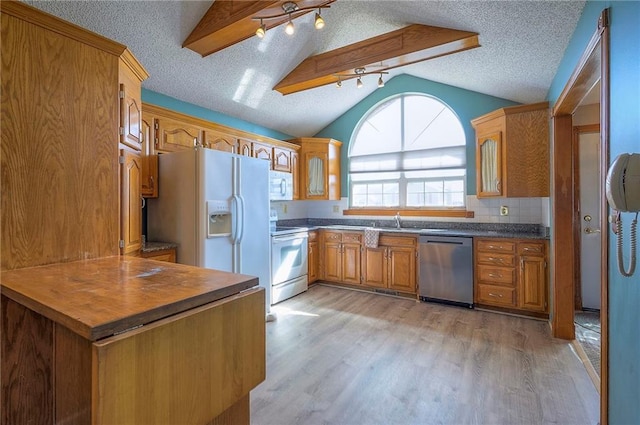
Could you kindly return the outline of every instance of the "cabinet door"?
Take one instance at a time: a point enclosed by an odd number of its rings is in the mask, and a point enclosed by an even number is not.
[[[238,139],[238,152],[239,154],[244,156],[251,157],[253,156],[252,147],[252,142],[248,140],[242,139]]]
[[[203,146],[212,149],[232,153],[238,153],[238,139],[228,134],[219,131],[208,129],[203,129]]]
[[[271,163],[272,159],[272,148],[271,146],[255,142],[253,144],[253,157],[270,161],[270,168],[273,164]]]
[[[200,128],[178,121],[166,118],[156,118],[155,123],[155,127],[156,141],[155,139],[156,150],[160,152],[173,152],[188,149],[192,149],[199,143],[200,137]]]
[[[357,284],[361,284],[361,244],[342,243],[342,280],[344,283]]]
[[[387,249],[384,247],[379,247],[377,248],[365,248],[362,261],[363,285],[385,288],[387,287]]]
[[[141,135],[142,130],[141,126],[142,122],[141,97],[140,90],[140,83],[127,77],[125,83],[120,84],[120,142],[125,145],[139,151],[142,149],[142,139]],[[124,77],[121,74],[121,79]]]
[[[140,182],[142,169],[140,153],[124,150],[120,150],[121,182],[121,235],[120,248],[121,254],[127,254],[139,251],[142,244],[141,237],[142,233],[141,190],[141,186]]]
[[[290,172],[292,171],[291,156],[291,152],[290,150],[277,147],[273,147],[273,161],[272,168],[277,171]]]
[[[546,291],[547,293],[546,276],[546,270],[544,257],[538,256],[520,256],[520,263],[519,286],[518,291],[519,307],[523,309],[534,311],[543,312],[547,312]]]
[[[502,168],[502,148],[501,133],[497,132],[492,134],[480,136],[477,142],[476,160],[477,174],[477,197],[498,197],[503,195]]]
[[[303,177],[305,184],[304,190],[306,199],[328,199],[328,185],[327,166],[328,156],[326,152],[307,152],[304,156],[306,175]]]
[[[388,247],[388,278],[389,288],[403,292],[416,293],[416,250],[412,248],[402,247]]]
[[[308,247],[308,282],[310,283],[315,282],[318,278],[318,271],[319,257],[318,242],[309,242]]]
[[[341,282],[341,243],[329,242],[331,243],[325,243],[324,248],[324,279],[335,282]]]
[[[153,138],[153,130],[152,121],[145,119],[147,118],[143,116],[142,125],[143,151],[143,155],[141,159],[142,172],[141,173],[141,196],[149,198],[157,198],[158,194],[158,188],[157,184],[158,180],[158,154],[150,154],[150,145]]]
[[[291,152],[291,169],[293,185],[293,200],[300,200],[300,193],[299,170],[299,156],[297,152]]]

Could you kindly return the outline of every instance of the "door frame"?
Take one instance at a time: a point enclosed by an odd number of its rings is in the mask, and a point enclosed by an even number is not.
[[[575,246],[574,263],[576,266],[574,276],[574,310],[582,307],[581,284],[581,268],[579,267],[581,263],[581,247],[582,227],[580,205],[580,138],[581,134],[600,133],[600,123],[573,127],[573,137],[572,141],[573,155],[573,169],[574,191],[574,213],[576,213],[576,217],[574,217],[574,237],[577,242]]]
[[[609,162],[609,118],[610,114],[609,89],[609,9],[604,9],[598,19],[596,30],[581,57],[577,65],[552,109],[551,126],[551,165],[552,243],[553,249],[551,260],[553,274],[553,301],[551,325],[554,338],[575,339],[574,312],[574,277],[576,269],[574,248],[577,242],[574,232],[575,213],[574,208],[575,186],[573,166],[574,154],[572,139],[572,114],[595,84],[600,80],[600,168],[601,174],[599,190],[604,193],[606,175]],[[601,260],[601,372],[600,424],[604,425],[608,424],[608,300],[608,241],[607,204],[604,196],[600,208],[600,227],[602,231]]]

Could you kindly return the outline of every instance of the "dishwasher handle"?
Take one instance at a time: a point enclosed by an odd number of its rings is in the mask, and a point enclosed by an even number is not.
[[[426,244],[430,245],[435,244],[443,244],[452,245],[467,246],[472,247],[472,238],[466,237],[458,237],[452,236],[448,237],[444,236],[419,236],[419,244]]]

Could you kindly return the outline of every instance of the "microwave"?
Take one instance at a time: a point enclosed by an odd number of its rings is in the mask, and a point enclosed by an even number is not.
[[[270,193],[269,197],[270,201],[278,201],[293,200],[293,177],[291,173],[275,171],[270,171]]]

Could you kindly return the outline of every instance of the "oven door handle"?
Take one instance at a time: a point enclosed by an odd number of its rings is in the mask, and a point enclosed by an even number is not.
[[[276,244],[291,241],[301,239],[307,239],[307,237],[302,236],[286,236],[282,237],[278,236],[277,237],[273,237],[273,243]]]

